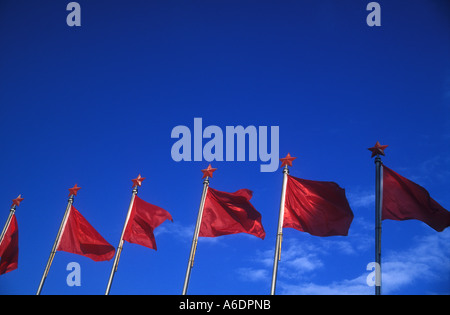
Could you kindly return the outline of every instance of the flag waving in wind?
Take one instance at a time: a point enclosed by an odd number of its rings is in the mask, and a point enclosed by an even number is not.
[[[283,232],[283,228],[288,227],[303,231],[315,236],[332,236],[339,235],[346,236],[354,216],[345,195],[345,190],[341,188],[334,182],[328,182],[307,180],[294,177],[290,175],[288,166],[292,166],[292,162],[297,158],[291,156],[289,152],[286,157],[281,159],[283,171],[283,180],[277,232],[277,238],[275,247],[271,291],[271,295],[275,294],[278,269],[278,263],[281,259],[281,248]]]
[[[430,196],[427,190],[383,165],[383,194],[382,219],[401,220],[415,219],[424,222],[438,232],[443,231],[446,227],[450,226],[450,212],[445,209],[432,198]]]
[[[59,251],[63,251],[85,256],[90,258],[95,261],[101,261],[110,260],[114,255],[115,250],[113,246],[106,241],[89,223],[73,205],[72,205],[65,225],[63,229],[57,249]]]
[[[101,261],[110,260],[114,255],[115,250],[113,246],[108,243],[89,223],[79,212],[73,205],[74,199],[81,187],[76,184],[71,188],[69,188],[69,197],[64,216],[59,229],[49,257],[36,294],[40,295],[54,258],[57,251],[63,251],[88,257],[95,261]]]
[[[20,203],[25,199],[20,196],[13,200],[8,218],[4,228],[0,235],[0,275],[7,273],[18,268],[18,256],[19,250],[18,245],[18,227],[17,220],[15,214],[16,207],[20,205]]]
[[[149,203],[143,200],[136,195],[134,201],[130,216],[124,235],[123,239],[129,242],[145,246],[152,249],[157,250],[156,242],[153,231],[157,227],[166,220],[173,221],[171,214],[167,211],[155,205]]]
[[[198,241],[198,237],[212,237],[240,233],[246,233],[254,235],[262,239],[266,236],[261,221],[261,215],[253,206],[250,202],[253,193],[247,189],[241,189],[233,193],[224,192],[213,189],[209,187],[209,178],[212,178],[216,168],[212,168],[210,164],[207,168],[202,170],[203,174],[203,190],[192,242],[191,247],[182,294],[186,296],[191,272],[194,262],[194,258]]]
[[[11,271],[18,268],[18,226],[16,218],[13,213],[11,220],[3,238],[0,243],[0,258],[1,256],[0,265],[0,275]]]
[[[141,245],[156,250],[156,241],[153,233],[154,229],[167,220],[173,221],[169,212],[157,206],[151,204],[143,200],[137,196],[138,190],[145,178],[139,174],[137,178],[132,179],[133,185],[132,195],[124,225],[117,249],[106,290],[105,295],[109,295],[115,272],[116,272],[123,246],[124,241]]]
[[[332,182],[315,181],[297,178],[288,174],[285,204],[283,227],[290,227],[317,236],[328,236],[339,235],[346,236],[354,216],[345,195],[345,190],[340,187],[336,183]]]
[[[375,157],[375,237],[375,262],[379,268],[375,268],[375,295],[381,295],[382,282],[381,259],[381,240],[382,220],[387,219],[395,220],[399,221],[413,219],[420,220],[439,232],[450,226],[450,212],[445,209],[434,200],[430,196],[427,190],[383,165],[382,161],[380,156],[385,156],[384,151],[389,145],[381,145],[378,140],[374,147],[368,148],[372,153],[371,157]]]
[[[206,196],[204,210],[202,218],[199,237],[214,237],[224,235],[240,233],[246,233],[254,235],[262,239],[265,237],[265,232],[261,222],[261,215],[253,206],[250,202],[252,195],[252,191],[245,189],[241,189],[233,193],[224,192],[213,189],[209,187]]]

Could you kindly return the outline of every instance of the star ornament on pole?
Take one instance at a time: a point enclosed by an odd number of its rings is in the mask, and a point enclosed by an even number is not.
[[[74,186],[74,187],[68,189],[69,191],[69,198],[72,195],[76,196],[79,189],[80,191],[81,187],[78,187],[76,183]]]
[[[133,189],[135,186],[140,186],[142,185],[142,181],[146,179],[145,177],[141,177],[140,173],[137,178],[133,179],[132,178],[133,186],[132,185]]]
[[[285,166],[292,166],[292,161],[296,159],[296,157],[292,157],[289,152],[285,158],[281,158],[280,161],[282,162],[281,167],[281,168]]]
[[[372,157],[376,156],[381,155],[385,156],[384,151],[388,146],[389,145],[382,145],[377,141],[374,147],[368,148],[372,153],[371,157]]]
[[[212,168],[210,163],[209,165],[206,169],[200,170],[203,172],[203,176],[202,179],[206,177],[211,177],[212,179],[213,175],[213,172],[217,170],[217,168]]]
[[[21,194],[19,194],[19,196],[15,199],[12,200],[13,202],[12,206],[19,206],[20,204],[24,199],[25,198],[21,198]]]

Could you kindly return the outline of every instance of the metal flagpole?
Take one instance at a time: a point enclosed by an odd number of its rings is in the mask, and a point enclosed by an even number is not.
[[[135,198],[138,192],[138,187],[142,185],[142,181],[146,179],[139,174],[137,178],[132,179],[133,185],[132,195],[127,214],[121,235],[115,256],[111,272],[105,293],[105,295],[109,295],[114,275],[117,270],[120,257],[123,246],[124,241],[123,239],[129,219],[130,219],[132,209],[134,204]]]
[[[281,198],[279,211],[279,215],[277,233],[276,246],[274,256],[273,273],[272,277],[271,290],[271,295],[275,295],[276,283],[278,266],[278,262],[281,260],[281,251],[282,235],[284,216],[285,202],[287,183],[289,172],[288,166],[292,166],[292,161],[297,157],[292,157],[289,152],[285,158],[280,159],[282,162],[281,167],[285,166],[284,167],[283,172],[283,180]]]
[[[0,235],[0,244],[1,244],[4,238],[4,236],[9,227],[12,217],[14,214],[16,210],[16,208],[20,203],[23,199],[20,194],[16,199],[13,200],[13,204],[11,206],[9,215],[2,231]]]
[[[39,285],[36,295],[40,295],[42,289],[50,268],[56,252],[57,248],[59,244],[60,238],[66,224],[68,215],[69,213],[74,200],[74,197],[79,188],[75,184],[74,188],[70,189],[69,188],[70,194],[64,216],[59,228],[57,235],[50,254],[49,258]],[[72,190],[77,189],[74,191]]]
[[[382,209],[383,183],[383,175],[382,162],[380,156],[381,155],[385,156],[384,151],[388,145],[382,145],[377,141],[374,147],[368,149],[373,153],[371,157],[375,157],[376,172],[375,185],[375,295],[381,295],[381,285],[382,281],[381,268],[381,249]]]
[[[197,245],[203,211],[207,192],[209,184],[209,178],[207,175],[203,182],[203,188],[201,200],[198,213],[197,220],[192,241],[190,254],[187,267],[185,279],[183,288],[182,295],[186,295],[187,293],[188,285],[190,278],[191,271],[194,263],[194,259]]]
[[[124,241],[123,239],[126,228],[131,214],[131,210],[133,206],[135,198],[137,194],[138,190],[138,186],[137,185],[133,188],[131,200],[129,206],[125,222],[123,228],[119,243],[116,252],[115,256],[114,261],[109,279],[106,290],[105,295],[109,295],[110,290],[115,272],[117,271],[118,264],[123,246]]]
[[[7,231],[11,221],[12,217],[14,214],[16,207],[17,206],[13,205],[10,210],[10,212],[6,222],[2,231],[0,235],[0,246],[2,242],[5,234],[6,234],[6,230]]]
[[[277,277],[278,263],[281,258],[281,249],[282,237],[283,223],[284,215],[285,201],[287,181],[289,172],[288,166],[286,164],[283,170],[283,180],[281,198],[279,213],[278,225],[277,234],[276,245],[274,257],[273,272],[271,288],[271,295],[275,295],[276,281]]]
[[[382,211],[382,191],[383,187],[382,176],[382,163],[381,159],[378,155],[375,159],[376,169],[376,185],[375,208],[375,260],[376,264],[375,269],[375,294],[380,296],[381,292],[381,247]]]
[[[213,178],[213,172],[217,170],[216,168],[212,168],[210,163],[207,168],[202,170],[203,174],[203,178],[205,178],[203,182],[203,188],[201,200],[200,204],[195,228],[192,241],[190,254],[188,262],[187,267],[183,288],[182,295],[186,295],[187,293],[188,285],[190,278],[191,271],[194,263],[194,259],[199,236],[200,228],[204,207],[206,197],[209,184],[209,177]]]

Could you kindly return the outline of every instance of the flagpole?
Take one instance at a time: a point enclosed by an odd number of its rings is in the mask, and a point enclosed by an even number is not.
[[[281,249],[282,237],[283,223],[284,215],[285,201],[287,182],[289,172],[288,165],[285,165],[283,172],[283,180],[281,198],[279,212],[278,226],[277,233],[276,245],[274,257],[273,272],[271,287],[271,295],[275,295],[276,281],[277,277],[278,263],[281,258]]]
[[[106,290],[105,295],[109,295],[109,294],[114,276],[116,271],[117,271],[118,264],[123,246],[124,241],[123,239],[126,229],[131,213],[132,208],[134,204],[135,198],[138,192],[138,187],[141,184],[137,184],[137,185],[133,187],[131,200],[129,206],[125,222],[123,228],[119,243],[117,248],[111,272],[107,286]],[[140,174],[139,177],[137,178],[140,178]]]
[[[383,188],[382,173],[382,163],[381,159],[378,154],[375,159],[376,171],[376,179],[375,212],[375,260],[376,264],[375,271],[375,295],[381,295],[381,248],[382,212],[382,192]]]
[[[383,179],[383,174],[382,163],[380,155],[385,155],[384,151],[389,145],[382,145],[377,141],[374,147],[368,148],[372,153],[371,158],[375,157],[375,197],[375,264],[375,295],[381,295],[381,282],[382,278],[381,271],[381,231],[382,213]]]
[[[74,195],[76,195],[76,192],[70,194],[64,216],[59,228],[57,235],[50,254],[49,258],[39,285],[36,295],[40,295],[42,289],[50,268],[56,252],[57,247],[58,247],[61,235],[64,228],[66,224],[68,215],[69,213],[74,200]]]
[[[187,266],[186,274],[183,288],[182,295],[186,295],[187,293],[188,285],[190,278],[191,271],[194,263],[194,259],[197,245],[198,241],[198,237],[200,229],[201,221],[203,213],[206,196],[209,184],[209,178],[207,175],[203,182],[203,188],[201,200],[198,213],[197,220],[192,241],[190,254]]]
[[[13,214],[14,215],[16,208],[16,204],[13,204],[10,209],[10,212],[3,229],[0,235],[0,246],[3,240],[7,230],[8,230]],[[20,195],[19,196],[20,198]]]

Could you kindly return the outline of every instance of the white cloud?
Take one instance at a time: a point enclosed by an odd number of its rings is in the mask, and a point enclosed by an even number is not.
[[[365,191],[366,192],[348,193],[347,192],[347,197],[349,201],[350,206],[353,208],[364,208],[369,207],[374,205],[375,199],[375,194],[373,191],[369,192]]]
[[[296,239],[291,239],[282,242],[282,248],[281,261],[278,268],[278,278],[293,279],[299,279],[304,275],[310,273],[315,270],[323,267],[323,261],[318,257],[320,252],[324,253],[324,250],[310,243],[304,243],[300,242]],[[257,251],[256,255],[252,258],[252,263],[257,266],[253,268],[242,268],[237,271],[243,281],[270,281],[272,276],[272,272],[274,257],[274,249],[270,250],[262,251]]]
[[[450,280],[450,230],[448,229],[440,233],[434,232],[420,239],[413,240],[416,245],[404,251],[389,254],[382,262],[383,288],[386,293],[394,293],[403,287],[419,280],[426,281],[435,281],[441,279],[445,279]]]
[[[387,294],[392,294],[401,293],[401,290],[417,281],[449,281],[450,277],[450,229],[439,233],[433,232],[429,235],[415,241],[413,246],[405,250],[389,254],[382,260],[382,293]],[[306,282],[298,284],[293,284],[285,279],[277,285],[281,294],[347,294],[373,294],[375,289],[367,284],[367,278],[371,271],[367,271],[352,279],[344,279],[340,281],[335,281],[328,284],[318,284],[311,282]]]
[[[195,227],[193,224],[189,225],[183,225],[177,222],[169,222],[163,224],[155,229],[155,236],[167,234],[177,239],[187,243],[191,243]],[[224,240],[229,239],[234,237],[239,238],[244,238],[255,239],[254,235],[243,233],[229,235],[216,237],[199,237],[198,243],[211,244],[220,244],[224,242]]]
[[[238,274],[239,274],[242,280],[247,281],[253,282],[260,281],[268,282],[271,278],[271,274],[269,274],[269,270],[265,269],[244,268],[239,268],[238,270]]]
[[[420,185],[424,187],[428,190],[428,187],[435,187],[438,185],[447,184],[450,173],[450,157],[446,153],[442,154],[434,155],[427,159],[422,161],[416,165],[408,167],[404,167],[395,169],[399,174]],[[442,137],[442,141],[446,142],[445,141],[446,136],[445,133]],[[433,191],[429,191],[433,197]],[[428,142],[431,140],[427,140]]]
[[[166,222],[155,229],[155,236],[163,235],[164,234],[168,234],[176,238],[184,241],[191,242],[192,240],[193,235],[195,226],[191,225],[185,226],[179,223],[175,222]]]
[[[339,251],[343,254],[352,256],[358,253],[358,248],[362,245],[357,242],[352,242],[345,240],[320,238],[319,240],[301,241],[297,239],[292,239],[283,242],[282,253],[282,259],[279,265],[277,283],[277,294],[286,294],[290,295],[299,294],[349,295],[356,294],[361,295],[374,294],[374,287],[367,284],[367,279],[371,274],[372,270],[366,270],[366,266],[370,261],[361,265],[360,272],[354,278],[330,281],[329,283],[319,283],[315,280],[319,270],[324,269],[329,261],[328,257]],[[438,233],[431,231],[426,236],[413,238],[410,247],[400,251],[385,253],[382,259],[382,294],[401,294],[404,289],[418,282],[450,281],[450,229]],[[273,260],[274,250],[258,251],[253,261],[255,268],[242,268],[238,270],[241,280],[254,282],[269,283],[272,275]],[[367,253],[367,247],[363,250]]]
[[[310,282],[298,285],[295,285],[283,282],[278,284],[280,294],[293,295],[359,295],[363,294],[365,295],[372,294],[374,290],[373,288],[368,286],[366,282],[366,275],[362,275],[354,279],[349,280],[345,280],[338,282],[333,282],[330,284],[323,285],[317,284]]]

